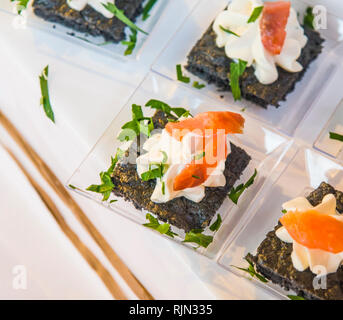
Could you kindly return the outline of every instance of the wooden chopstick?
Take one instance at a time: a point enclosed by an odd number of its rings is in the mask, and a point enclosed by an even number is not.
[[[6,116],[0,111],[0,123],[28,157],[43,177],[60,198],[69,208],[95,241],[101,249],[112,265],[126,282],[139,299],[148,300],[153,300],[154,298],[132,273],[101,234],[96,228],[76,202],[71,196],[56,176],[44,161],[40,157],[23,137]]]
[[[65,220],[53,201],[50,197],[44,190],[34,179],[28,172],[11,150],[7,148],[7,147],[0,143],[16,163],[36,191],[39,196],[49,210],[55,220],[60,228],[73,244],[79,252],[88,263],[92,269],[96,272],[103,282],[104,284],[115,299],[123,300],[127,300],[127,298],[120,287],[113,278],[110,273],[103,265],[98,259],[84,243],[80,240],[76,233],[69,227]]]

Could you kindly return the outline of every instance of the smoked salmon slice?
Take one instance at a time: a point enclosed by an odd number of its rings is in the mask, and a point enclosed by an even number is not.
[[[287,212],[280,220],[281,223],[286,229],[292,238],[298,243],[310,249],[319,249],[333,253],[338,253],[343,251],[343,222],[340,221],[331,216],[323,214],[315,210],[312,209],[304,212],[292,211]]]
[[[170,135],[181,141],[184,136],[191,131],[201,134],[204,138],[204,155],[202,159],[195,159],[185,166],[181,172],[176,176],[173,185],[174,190],[177,191],[198,186],[204,183],[212,172],[217,166],[219,162],[225,160],[227,156],[226,134],[242,133],[243,131],[245,119],[240,114],[222,111],[224,112],[209,112],[201,113],[193,118],[189,118],[179,122],[171,122],[167,124],[166,129]],[[205,130],[213,130],[210,137],[206,136],[208,132]],[[217,130],[222,130],[222,132],[218,132]]]
[[[261,17],[260,22],[261,37],[263,45],[267,51],[273,55],[277,55],[281,53],[285,41],[286,35],[286,30],[285,30],[288,20],[290,12],[291,5],[289,1],[280,1],[276,2],[265,2]]]
[[[174,137],[178,140],[181,141],[184,136],[190,131],[194,131],[205,136],[206,130],[225,130],[225,134],[243,133],[245,119],[239,114],[226,111],[221,112],[207,112],[201,113],[197,115],[193,118],[188,118],[179,122],[170,122],[166,125],[166,129],[169,134]]]

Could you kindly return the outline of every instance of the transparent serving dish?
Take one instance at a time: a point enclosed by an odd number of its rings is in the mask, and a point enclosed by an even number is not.
[[[330,184],[336,189],[343,190],[343,162],[335,160],[320,153],[312,149],[302,147],[298,151],[291,162],[284,170],[277,180],[273,184],[268,193],[264,194],[259,204],[251,208],[248,214],[250,220],[245,221],[236,227],[236,231],[227,240],[226,247],[218,261],[221,266],[239,276],[253,282],[257,285],[267,290],[278,298],[282,298],[287,299],[287,295],[293,295],[293,292],[283,290],[282,288],[270,282],[266,283],[261,282],[255,278],[251,279],[251,277],[244,272],[235,267],[241,267],[246,268],[248,264],[243,258],[249,253],[255,254],[259,245],[265,238],[267,233],[273,230],[282,215],[282,204],[287,201],[299,196],[306,196],[315,189],[324,181]]]
[[[330,132],[339,134],[343,136],[343,100],[341,100],[332,116],[321,132],[314,144],[315,148],[335,158],[342,160],[343,158],[343,141],[336,140],[330,138]]]
[[[6,12],[14,15],[14,27],[25,24],[29,27],[35,28],[57,36],[68,41],[76,43],[81,47],[98,53],[124,61],[134,60],[139,58],[155,27],[158,23],[160,19],[171,19],[172,22],[168,31],[169,35],[173,34],[186,17],[188,12],[197,4],[198,0],[189,0],[185,1],[181,0],[158,0],[150,12],[150,16],[147,20],[143,21],[141,15],[137,18],[136,25],[148,33],[148,36],[138,31],[136,47],[130,55],[124,56],[126,46],[119,43],[113,43],[105,42],[104,38],[100,36],[96,37],[92,36],[86,34],[53,22],[49,22],[35,15],[32,8],[32,0],[30,2],[27,9],[23,13],[21,18],[17,16],[14,3],[6,0],[0,1],[0,11]],[[129,39],[130,31],[128,27],[125,29],[126,39]],[[146,0],[143,5],[147,3],[148,0]],[[180,13],[180,8],[182,9]]]
[[[112,195],[108,202],[102,202],[102,195],[85,190],[89,185],[100,184],[99,173],[106,170],[110,166],[111,158],[122,144],[116,138],[123,124],[131,120],[131,104],[141,105],[146,116],[152,116],[154,112],[151,108],[144,107],[145,103],[151,99],[161,100],[172,106],[183,107],[190,110],[193,115],[204,111],[227,110],[238,112],[237,108],[229,106],[225,103],[211,98],[168,79],[155,73],[149,73],[143,82],[112,122],[103,135],[67,183],[67,187],[71,185],[71,189],[109,208],[113,213],[121,215],[141,225],[147,222],[145,217],[146,213],[136,209],[131,203]],[[240,220],[244,220],[249,209],[257,198],[266,191],[272,182],[280,173],[285,166],[290,155],[293,151],[293,140],[286,136],[277,132],[271,128],[246,114],[242,113],[246,120],[244,134],[229,138],[232,142],[242,148],[251,156],[252,160],[244,172],[240,180],[236,182],[235,186],[247,181],[257,168],[258,173],[253,185],[244,192],[236,206],[228,197],[218,212],[221,216],[223,221],[222,225],[214,237],[213,243],[207,249],[198,247],[197,252],[214,259],[218,256],[226,240]],[[182,242],[184,238],[184,232],[172,226],[172,231],[178,234],[173,240],[183,244],[193,249],[195,245]],[[205,233],[213,235],[208,229]],[[119,201],[111,203],[111,200]]]
[[[222,93],[213,85],[207,85],[201,91],[207,95],[216,99],[224,101],[231,105],[235,105],[246,109],[246,113],[255,118],[272,126],[289,135],[293,135],[295,130],[314,102],[321,96],[330,80],[334,75],[336,71],[336,67],[341,58],[340,48],[343,35],[343,16],[336,16],[337,12],[327,11],[327,29],[318,31],[325,40],[323,51],[316,60],[312,62],[301,81],[298,82],[293,92],[288,95],[286,101],[281,102],[279,109],[272,106],[265,109],[255,104],[243,99],[235,102],[230,92]],[[229,2],[228,0],[207,1],[203,0],[196,7],[174,36],[167,46],[162,52],[153,65],[152,70],[166,76],[171,79],[177,80],[176,71],[176,65],[180,64],[184,67],[187,63],[187,56],[195,44],[202,36],[220,12],[226,8]],[[298,0],[293,0],[292,5],[299,14],[300,22],[306,9],[309,5],[316,3],[316,1],[307,2]],[[183,69],[185,74],[193,80],[203,83],[205,82]],[[192,87],[188,83],[183,85]],[[328,8],[332,10],[332,6]]]

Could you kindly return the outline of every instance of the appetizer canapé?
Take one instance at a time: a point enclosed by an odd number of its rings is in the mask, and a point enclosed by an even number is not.
[[[32,6],[35,14],[40,17],[48,21],[55,22],[66,26],[76,31],[84,32],[93,36],[102,36],[106,41],[110,41],[116,43],[125,39],[125,32],[126,25],[121,21],[111,12],[105,8],[103,4],[114,4],[114,0],[34,0]],[[116,9],[122,10],[126,18],[133,22],[142,13],[143,9],[142,5],[145,0],[115,0]]]
[[[271,105],[278,107],[280,102],[286,98],[287,94],[293,91],[296,82],[300,80],[311,62],[316,59],[322,50],[322,44],[323,40],[317,32],[308,27],[299,25],[296,11],[292,8],[289,1],[269,2],[264,2],[260,0],[233,0],[225,11],[221,12],[203,36],[196,44],[188,56],[188,63],[186,67],[189,71],[210,83],[214,83],[221,91],[232,91],[234,98],[238,100],[242,97],[264,107]]]
[[[283,204],[283,215],[278,226],[272,231],[268,233],[266,238],[260,245],[255,256],[248,255],[247,260],[256,265],[256,269],[266,278],[288,290],[290,289],[306,299],[343,299],[343,289],[342,285],[343,271],[341,264],[343,260],[343,193],[335,189],[324,181],[320,186],[307,197],[299,197]],[[319,282],[322,286],[316,285],[315,279],[318,275],[326,277]]]
[[[113,163],[111,172],[111,189],[115,196],[122,197],[131,202],[138,209],[143,209],[158,216],[159,219],[183,230],[187,233],[194,230],[201,233],[210,223],[232,188],[250,162],[251,158],[245,151],[228,140],[228,135],[243,133],[245,119],[240,114],[224,111],[201,113],[193,116],[184,108],[172,108],[159,100],[151,100],[145,105],[158,110],[152,118],[144,116],[141,107],[136,105],[132,106],[132,121],[124,124],[117,138],[122,141],[121,154]],[[88,190],[99,192],[105,188],[93,185]],[[248,185],[240,188],[240,194],[253,182],[256,172]],[[104,183],[104,172],[101,176]]]

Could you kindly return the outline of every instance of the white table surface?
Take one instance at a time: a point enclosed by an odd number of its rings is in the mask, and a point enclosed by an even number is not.
[[[6,114],[34,148],[63,182],[67,181],[116,114],[143,79],[160,50],[168,42],[167,32],[169,25],[161,22],[149,41],[149,47],[137,62],[123,63],[86,51],[80,51],[78,47],[40,31],[29,29],[12,29],[12,16],[0,12],[0,109]],[[110,295],[100,280],[61,231],[29,183],[4,150],[0,147],[0,299],[9,298],[28,299],[32,298],[57,299],[112,299]],[[74,198],[128,266],[156,299],[273,299],[266,292],[256,288],[251,283],[223,270],[214,262],[174,243],[170,242],[119,216],[83,197],[73,194]],[[4,131],[0,128],[0,141],[11,147],[30,172],[55,200],[67,221],[80,237],[93,251],[123,287],[130,298],[134,297],[95,244],[71,213],[53,193],[31,164]],[[56,119],[55,125],[47,118],[39,104],[40,97],[38,76],[47,63],[50,67],[49,80],[51,99]],[[26,290],[13,290],[13,268],[17,265],[26,266],[28,281]],[[96,91],[99,86],[107,89],[102,92]],[[95,72],[89,74],[88,68]]]

